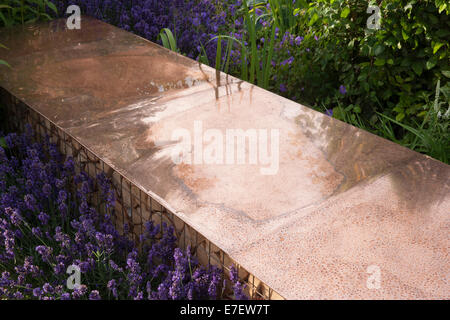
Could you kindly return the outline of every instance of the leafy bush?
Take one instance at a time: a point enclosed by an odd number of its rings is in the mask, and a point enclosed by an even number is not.
[[[447,77],[450,77],[449,50],[450,20],[448,16],[450,8],[445,1],[409,1],[397,0],[380,2],[381,16],[381,30],[367,30],[367,3],[355,0],[318,0],[309,2],[309,6],[300,11],[297,28],[305,31],[302,49],[294,55],[296,62],[290,84],[292,88],[305,87],[303,98],[310,104],[332,106],[338,102],[352,107],[351,112],[362,116],[373,124],[377,119],[374,112],[379,111],[388,115],[395,115],[397,121],[411,121],[416,117],[424,117],[428,110],[426,101],[432,94],[437,81],[441,79],[443,91],[450,89]]]
[[[447,92],[440,89],[440,79],[436,85],[435,100],[428,102],[429,108],[421,124],[415,123],[415,127],[400,122],[385,115],[380,113],[381,119],[379,127],[380,132],[382,132],[384,137],[400,143],[412,149],[429,155],[445,163],[450,163],[450,132],[449,128],[450,120],[450,100]],[[383,120],[383,118],[405,129],[406,133],[402,140],[398,141],[391,124]],[[445,101],[440,101],[441,93],[444,97]]]
[[[24,135],[8,134],[3,141],[5,148],[0,148],[0,299],[171,299],[214,299],[221,296],[221,271],[212,265],[206,269],[200,266],[188,249],[185,253],[175,246],[174,228],[147,223],[145,232],[141,239],[142,247],[138,247],[126,237],[119,234],[113,225],[114,209],[114,193],[107,178],[102,174],[92,181],[85,172],[76,173],[73,160],[69,157],[64,161],[57,148],[46,140],[44,144],[32,143],[32,130],[28,127]],[[67,277],[66,270],[70,265],[78,266],[81,271],[81,286],[72,291],[66,288]],[[245,298],[239,280],[234,276],[234,293],[237,298]],[[99,193],[103,200],[98,206],[99,210],[90,203]]]

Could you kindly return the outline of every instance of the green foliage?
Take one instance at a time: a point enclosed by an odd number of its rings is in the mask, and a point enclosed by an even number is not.
[[[262,18],[266,16],[270,16],[272,21],[275,26],[279,28],[280,31],[283,35],[286,31],[293,32],[297,24],[297,16],[301,9],[306,8],[308,5],[306,0],[299,0],[295,1],[295,3],[291,0],[245,0],[243,6],[245,14],[245,7],[250,8],[253,8],[248,12],[253,13],[257,9],[264,11],[264,15],[263,15],[258,18]]]
[[[274,22],[279,29],[282,34],[288,31],[293,31],[297,24],[297,20],[296,16],[300,11],[303,8],[307,7],[307,1],[303,0],[299,0],[294,3],[290,0],[267,0],[263,2],[269,3],[270,7],[269,13],[273,15]]]
[[[1,148],[6,149],[7,147],[7,145],[4,137],[0,137],[0,147],[3,147]]]
[[[440,88],[440,79],[436,85],[435,100],[429,103],[430,107],[421,124],[412,126],[402,123],[381,113],[378,113],[380,117],[388,120],[388,122],[384,121],[380,121],[379,130],[385,137],[398,142],[405,146],[417,151],[427,154],[436,159],[448,164],[450,163],[450,132],[449,128],[450,118],[450,107],[449,92]],[[407,132],[401,141],[397,141],[391,123],[393,123],[405,129]],[[444,101],[440,101],[441,92],[444,97]]]
[[[166,28],[163,28],[160,32],[159,37],[161,40],[164,47],[170,50],[177,52],[179,52],[178,48],[177,47],[176,40],[173,34],[170,29]]]
[[[449,7],[446,1],[414,1],[394,0],[381,2],[381,30],[367,30],[366,22],[370,15],[366,12],[368,3],[356,0],[317,0],[309,2],[309,8],[302,10],[297,23],[298,28],[306,31],[302,47],[311,49],[309,53],[298,52],[296,56],[296,76],[291,79],[292,83],[291,87],[305,87],[304,99],[311,105],[325,104],[329,106],[338,103],[354,106],[353,113],[361,113],[367,121],[376,122],[375,112],[380,111],[390,116],[395,116],[397,121],[412,123],[417,118],[423,118],[427,112],[427,99],[432,95],[433,89],[439,79],[448,88],[449,62],[449,41],[450,31]],[[335,95],[340,85],[346,86],[346,94]]]
[[[235,37],[226,35],[221,35],[214,38],[210,41],[217,40],[218,44],[216,58],[216,68],[226,72],[229,70],[231,49],[238,47],[240,54],[240,78],[244,80],[264,88],[268,88],[271,75],[272,75],[272,68],[271,63],[274,52],[275,36],[276,24],[272,22],[270,27],[263,29],[259,19],[269,16],[267,14],[257,15],[255,9],[261,7],[265,2],[253,0],[243,2],[241,13],[244,18],[245,31],[240,40]],[[222,60],[221,40],[227,39],[227,46],[225,52],[226,56]],[[262,35],[267,40],[263,43],[259,40]],[[252,8],[246,3],[252,4]]]
[[[241,76],[243,80],[247,80],[252,83],[256,83],[263,88],[267,88],[270,72],[271,64],[270,66],[271,56],[273,53],[273,44],[275,36],[275,24],[272,25],[270,32],[269,40],[264,43],[261,49],[258,49],[257,42],[258,34],[257,36],[258,21],[261,17],[256,15],[255,6],[251,11],[246,2],[243,2],[244,14],[244,23],[246,27],[248,39],[250,46],[250,50],[243,44],[241,48],[243,71]],[[245,66],[247,60],[251,61],[247,76]]]
[[[378,1],[380,12],[380,30],[367,29],[368,20],[372,13],[367,13],[369,3],[357,0],[328,0],[298,1],[294,4],[288,0],[246,0],[239,12],[244,18],[243,41],[233,40],[242,46],[241,78],[278,92],[290,98],[314,107],[321,106],[327,110],[333,109],[334,117],[446,162],[449,154],[448,112],[440,111],[440,117],[431,101],[436,83],[442,84],[438,90],[445,103],[449,102],[450,90],[449,41],[450,33],[449,6],[446,1],[436,0],[421,1],[409,0]],[[267,34],[276,26],[275,38],[262,48],[261,38],[268,39]],[[272,68],[267,69],[269,80],[260,75],[260,66],[268,66],[272,61]],[[264,19],[268,24],[257,23],[259,19]],[[374,1],[369,5],[378,5]],[[260,11],[257,17],[255,11]]]
[[[0,59],[0,65],[4,65],[8,67],[10,67],[10,65],[4,60]],[[8,49],[8,48],[0,43],[0,48],[7,49]]]
[[[9,27],[18,24],[32,23],[41,20],[51,20],[52,18],[48,12],[51,12],[57,15],[57,9],[55,5],[48,0],[3,0],[4,2],[0,7],[0,27],[3,26]]]

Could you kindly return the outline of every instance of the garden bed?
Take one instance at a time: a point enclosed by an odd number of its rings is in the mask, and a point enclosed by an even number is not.
[[[104,172],[116,189],[117,230],[121,233],[129,230],[134,241],[149,220],[173,224],[181,246],[195,248],[200,263],[227,267],[235,262],[239,267],[239,277],[246,282],[251,298],[440,298],[448,296],[448,287],[444,279],[449,262],[446,247],[446,221],[450,206],[448,179],[450,170],[447,165],[383,139],[172,52],[124,31],[88,17],[84,17],[82,30],[65,30],[65,19],[0,31],[0,35],[10,49],[6,57],[13,68],[0,75],[3,100],[8,109],[8,121],[22,126],[30,122],[38,135],[48,134],[62,153],[73,158],[91,177]],[[279,133],[279,159],[276,175],[261,174],[269,164],[257,165],[247,162],[229,166],[219,163],[175,164],[170,157],[170,150],[180,144],[170,136],[176,128],[191,130],[197,124],[223,133],[231,127],[244,130],[266,130]],[[374,265],[379,268],[383,277],[382,287],[376,290],[367,286],[367,268]]]

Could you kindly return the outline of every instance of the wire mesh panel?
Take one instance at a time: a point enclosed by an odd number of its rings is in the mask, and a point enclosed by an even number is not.
[[[245,292],[250,298],[259,300],[284,299],[262,281],[247,271],[222,250],[196,230],[162,205],[150,195],[94,154],[70,135],[45,117],[27,106],[0,87],[0,96],[2,105],[6,107],[7,121],[7,129],[11,131],[24,131],[26,123],[32,126],[36,141],[41,141],[48,137],[51,143],[57,145],[61,153],[74,159],[77,172],[83,171],[93,178],[102,172],[111,180],[115,195],[115,209],[110,211],[117,230],[139,244],[141,236],[145,230],[144,226],[146,222],[151,221],[155,224],[159,224],[162,233],[163,225],[173,226],[175,234],[178,240],[178,246],[185,250],[190,247],[191,252],[203,266],[213,265],[220,268],[226,281],[225,296],[231,297],[230,269],[232,265],[236,266],[239,278],[246,286]],[[100,196],[98,192],[91,199],[97,207],[97,211],[103,213],[104,209],[100,204]]]

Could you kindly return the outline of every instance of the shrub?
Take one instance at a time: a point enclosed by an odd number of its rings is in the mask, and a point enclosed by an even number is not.
[[[412,126],[402,123],[383,114],[380,114],[380,123],[378,126],[380,132],[387,138],[400,143],[412,149],[429,155],[436,159],[448,164],[450,163],[450,132],[449,128],[450,122],[450,100],[447,92],[441,90],[440,85],[440,80],[438,80],[435,93],[435,99],[428,102],[428,111],[424,118],[420,124],[416,123]],[[392,122],[405,129],[406,133],[401,141],[398,140],[389,122]],[[441,101],[441,95],[445,100]],[[386,118],[388,122],[384,121]]]
[[[450,33],[449,7],[445,1],[407,1],[397,0],[380,2],[381,16],[381,30],[368,30],[366,24],[369,14],[366,13],[367,3],[355,0],[318,0],[309,2],[309,6],[300,11],[297,28],[305,31],[301,49],[293,53],[296,62],[290,75],[290,89],[305,88],[303,97],[309,104],[333,106],[339,101],[343,105],[351,106],[351,112],[361,115],[373,123],[378,119],[374,115],[376,111],[395,116],[396,120],[410,122],[416,117],[424,117],[428,110],[427,100],[433,93],[435,84],[440,78],[443,90],[449,90],[450,86],[447,79],[450,75],[448,37]]]

